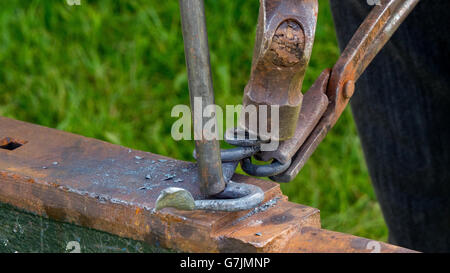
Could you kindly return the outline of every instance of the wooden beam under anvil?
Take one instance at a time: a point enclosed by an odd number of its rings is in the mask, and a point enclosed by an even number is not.
[[[371,252],[374,241],[353,236],[321,229],[318,209],[290,202],[282,193],[277,183],[235,174],[233,181],[258,185],[265,191],[265,199],[262,205],[250,211],[235,212],[181,211],[169,208],[158,211],[154,210],[155,201],[161,190],[171,186],[186,188],[196,199],[200,196],[196,164],[135,150],[101,141],[11,119],[0,117],[0,201],[24,210],[56,220],[86,227],[184,252]],[[410,250],[376,241],[380,252],[409,252]]]

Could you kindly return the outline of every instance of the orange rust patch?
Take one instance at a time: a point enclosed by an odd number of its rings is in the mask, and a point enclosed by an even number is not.
[[[272,44],[270,50],[273,53],[272,60],[275,65],[288,67],[299,63],[302,57],[305,44],[305,36],[302,28],[296,21],[292,20],[286,20],[279,26],[273,38]]]

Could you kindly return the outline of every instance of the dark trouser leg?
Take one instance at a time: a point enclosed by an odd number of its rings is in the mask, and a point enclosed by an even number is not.
[[[425,252],[450,252],[450,72],[450,35],[448,31],[448,12],[450,8],[450,1],[444,0],[426,1],[422,0],[386,46],[375,59],[357,83],[356,90],[351,102],[351,106],[361,140],[373,185],[389,229],[389,241],[394,244]],[[330,0],[341,51],[372,7],[364,0]]]

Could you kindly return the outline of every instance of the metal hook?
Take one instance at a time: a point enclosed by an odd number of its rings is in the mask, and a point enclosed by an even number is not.
[[[273,162],[269,164],[263,165],[256,165],[251,162],[251,158],[246,158],[241,161],[241,166],[243,171],[250,175],[260,177],[264,177],[268,176],[270,177],[274,176],[283,172],[289,168],[291,164],[291,160],[289,159],[286,163],[282,163],[276,160],[273,160]]]
[[[246,146],[244,147],[239,147],[223,150],[222,149],[220,153],[222,162],[238,162],[243,159],[246,158],[253,156],[255,154],[260,151],[260,146]],[[193,156],[196,160],[197,158],[197,154],[195,148],[193,152]]]
[[[202,210],[225,211],[230,211],[228,212],[247,210],[254,208],[262,202],[264,198],[264,192],[259,187],[249,184],[237,183],[230,181],[228,181],[225,191],[213,197],[216,199],[194,200],[190,192],[184,189],[175,187],[171,187],[163,190],[158,198],[156,202],[156,211],[166,207],[171,207],[182,210]]]

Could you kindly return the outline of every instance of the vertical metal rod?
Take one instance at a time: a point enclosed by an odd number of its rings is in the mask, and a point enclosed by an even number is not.
[[[195,142],[197,154],[197,162],[199,167],[200,187],[202,193],[207,196],[211,196],[222,192],[225,188],[225,182],[223,178],[219,141],[215,138],[211,140],[205,139],[202,127],[210,118],[203,117],[202,111],[209,105],[214,104],[214,94],[211,73],[210,60],[203,0],[179,0],[180,7],[183,37],[188,76],[188,81],[194,130]],[[197,102],[201,97],[201,110]],[[214,118],[217,130],[217,121],[215,116]]]

